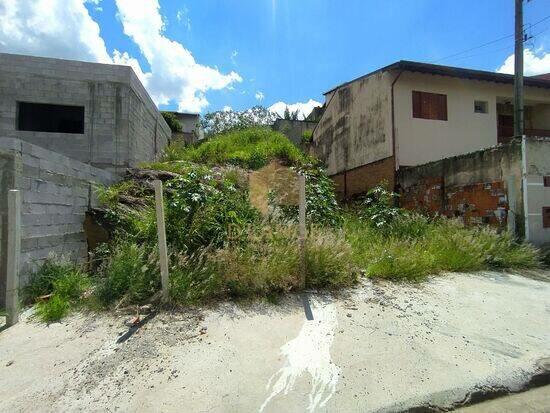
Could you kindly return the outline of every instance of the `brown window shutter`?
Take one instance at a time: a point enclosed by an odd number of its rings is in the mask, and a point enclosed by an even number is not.
[[[542,211],[543,219],[543,228],[550,228],[550,207],[543,207]]]
[[[550,176],[544,176],[544,186],[546,187],[550,187]]]
[[[447,120],[447,96],[443,94],[437,94],[426,92],[414,91],[412,92],[413,104],[413,117],[418,118],[438,120]]]
[[[415,91],[412,92],[413,106],[413,117],[416,118],[421,118],[422,108],[421,96],[421,92]]]

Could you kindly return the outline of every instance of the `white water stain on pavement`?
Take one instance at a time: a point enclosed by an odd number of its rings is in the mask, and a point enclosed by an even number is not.
[[[280,353],[285,357],[285,363],[283,367],[273,374],[265,389],[272,391],[260,408],[261,413],[275,396],[282,394],[286,395],[293,390],[296,380],[304,374],[308,373],[311,377],[311,389],[309,396],[308,412],[313,412],[316,408],[323,407],[334,394],[338,380],[340,368],[331,361],[330,348],[333,342],[337,324],[337,311],[335,303],[323,304],[312,298],[311,303],[314,320],[310,321],[305,321],[297,337],[283,345],[280,349]]]

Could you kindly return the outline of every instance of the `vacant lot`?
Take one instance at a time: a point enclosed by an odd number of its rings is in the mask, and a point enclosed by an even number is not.
[[[245,308],[232,304],[171,314],[161,312],[124,343],[117,344],[117,339],[129,329],[122,322],[129,316],[79,315],[49,326],[28,320],[0,333],[0,410],[14,412],[35,411],[103,411],[272,412],[335,411],[360,412],[387,409],[393,411],[429,403],[442,406],[467,399],[472,390],[505,388],[518,389],[531,379],[539,360],[550,355],[550,289],[548,274],[537,274],[538,279],[499,273],[477,273],[472,275],[456,274],[430,279],[420,285],[402,285],[386,282],[366,283],[337,297],[309,294],[313,320],[306,320],[302,297],[291,295],[278,305],[257,303]]]

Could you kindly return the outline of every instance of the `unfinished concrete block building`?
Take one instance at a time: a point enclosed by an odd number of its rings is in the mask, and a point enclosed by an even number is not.
[[[131,67],[8,54],[0,54],[0,307],[4,305],[7,271],[7,196],[10,188],[21,191],[21,257],[19,278],[22,286],[26,283],[30,271],[52,253],[79,261],[85,261],[89,249],[83,226],[87,210],[95,204],[94,186],[115,183],[127,167],[134,167],[145,161],[152,161],[160,154],[170,137],[170,129]]]
[[[0,138],[16,138],[67,156],[71,158],[100,168],[118,171],[155,158],[169,141],[171,131],[131,67],[10,54],[0,54]]]

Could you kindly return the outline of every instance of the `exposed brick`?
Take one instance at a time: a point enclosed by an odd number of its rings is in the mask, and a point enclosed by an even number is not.
[[[393,190],[395,182],[394,159],[392,156],[384,159],[332,176],[336,189],[337,194],[340,199],[348,198],[365,193],[373,187],[383,182],[387,183],[389,188]]]

